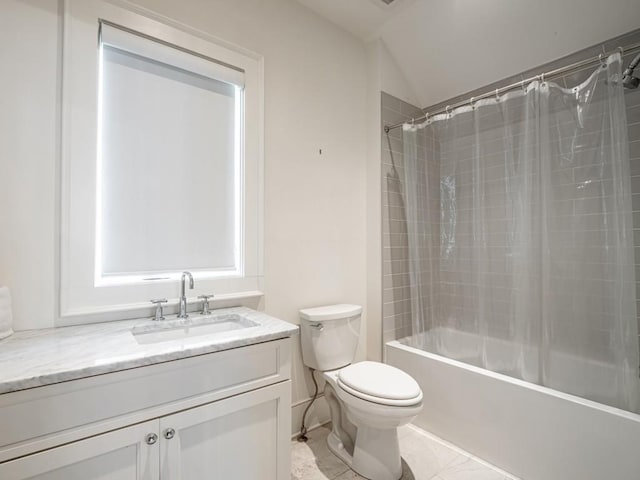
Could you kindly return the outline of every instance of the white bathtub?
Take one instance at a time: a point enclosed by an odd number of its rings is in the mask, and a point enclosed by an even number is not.
[[[525,480],[640,480],[640,415],[553,390],[408,346],[397,340],[386,344],[386,361],[412,375],[419,382],[424,394],[424,410],[413,422],[418,426]]]

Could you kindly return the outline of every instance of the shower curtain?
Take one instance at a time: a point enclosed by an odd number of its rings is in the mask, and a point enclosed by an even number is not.
[[[571,89],[550,82],[536,81],[521,89],[428,119],[423,125],[404,125],[404,185],[413,330],[411,341],[415,346],[495,371],[631,411],[639,411],[639,362],[629,164],[620,54],[610,56],[586,81]]]

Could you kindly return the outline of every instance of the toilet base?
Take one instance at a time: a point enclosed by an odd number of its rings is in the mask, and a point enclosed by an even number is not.
[[[359,426],[356,440],[354,448],[353,463],[352,468],[361,475],[372,480],[399,480],[402,475],[401,459],[399,449],[397,428],[382,430],[364,426]]]
[[[350,455],[340,438],[332,430],[327,439],[329,450],[337,456],[359,475],[371,480],[399,480],[402,475],[401,457],[400,456],[397,429],[388,429],[384,430],[359,426],[357,434],[353,454]]]

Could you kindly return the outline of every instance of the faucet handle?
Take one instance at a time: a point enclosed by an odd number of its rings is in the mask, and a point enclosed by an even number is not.
[[[167,302],[167,298],[162,298],[160,299],[153,299],[149,301],[156,306],[155,317],[152,319],[156,321],[163,320],[166,318],[163,315],[163,306],[162,304]]]
[[[203,315],[207,315],[211,313],[209,309],[209,300],[210,298],[214,298],[214,294],[209,294],[207,295],[199,295],[198,298],[203,300],[202,303],[202,309],[201,314]]]

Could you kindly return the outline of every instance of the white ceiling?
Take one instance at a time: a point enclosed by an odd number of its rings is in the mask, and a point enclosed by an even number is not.
[[[367,41],[376,37],[381,26],[394,15],[416,0],[394,0],[390,5],[386,5],[382,0],[296,0],[300,3],[360,38]]]
[[[379,0],[296,0],[365,41],[381,38],[408,83],[416,93],[422,106],[431,105],[527,70],[640,27],[640,0],[397,0],[388,8]]]

